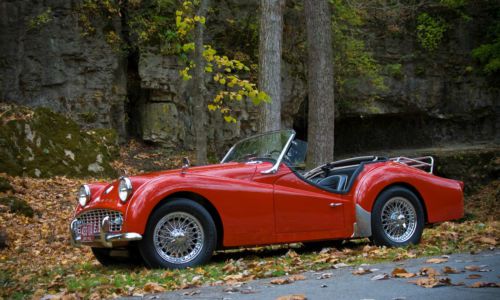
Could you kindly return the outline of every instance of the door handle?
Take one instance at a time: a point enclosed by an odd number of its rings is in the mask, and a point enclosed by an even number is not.
[[[329,206],[333,208],[334,207],[339,207],[343,205],[343,203],[330,203]]]

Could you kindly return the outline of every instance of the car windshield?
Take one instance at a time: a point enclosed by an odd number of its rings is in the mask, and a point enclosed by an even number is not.
[[[236,143],[228,152],[221,162],[221,163],[230,162],[243,162],[259,160],[267,160],[272,162],[276,162],[280,156],[280,154],[284,151],[291,136],[296,133],[292,130],[284,130],[280,131],[275,131],[257,135],[244,139]]]

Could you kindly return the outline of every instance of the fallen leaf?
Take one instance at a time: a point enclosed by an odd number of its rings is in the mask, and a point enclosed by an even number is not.
[[[202,292],[199,290],[193,290],[195,291],[188,292],[184,292],[183,295],[186,296],[192,296],[200,294]]]
[[[164,292],[166,289],[157,283],[151,282],[147,282],[144,287],[144,291],[148,293],[157,293]]]
[[[237,270],[236,266],[234,265],[234,261],[229,261],[222,269],[223,271],[227,273],[231,273]]]
[[[286,254],[285,256],[292,258],[295,258],[299,256],[293,249],[290,249]]]
[[[295,281],[305,280],[306,278],[305,276],[301,275],[293,275],[288,277],[292,282]]]
[[[61,300],[76,300],[81,298],[75,293],[71,293],[69,294],[65,294],[61,296]]]
[[[307,300],[306,296],[303,294],[289,294],[291,295],[286,295],[276,298],[276,300]]]
[[[480,268],[482,269],[478,270],[478,272],[491,272],[492,270],[493,269],[484,268]]]
[[[232,275],[229,275],[224,277],[223,280],[227,282],[228,281],[243,281],[244,279],[244,275],[242,274],[236,274]]]
[[[244,289],[239,292],[242,294],[253,294],[257,292],[253,290],[249,287],[249,288]]]
[[[193,277],[190,283],[192,285],[198,285],[202,283],[202,280],[203,276],[201,275],[197,275]]]
[[[500,283],[490,282],[476,282],[468,286],[470,288],[477,288],[492,287],[496,287],[496,288],[500,287]]]
[[[386,273],[382,273],[384,274],[379,274],[372,277],[371,280],[384,280],[389,279],[389,275]]]
[[[485,237],[480,237],[478,240],[480,243],[487,244],[494,246],[498,245],[497,244],[497,242],[495,238]]]
[[[401,278],[408,278],[415,277],[416,275],[415,273],[411,273],[407,272],[404,268],[396,268],[392,271],[391,275],[394,277]]]
[[[333,273],[322,273],[321,275],[317,277],[318,280],[323,279],[331,278],[333,275]]]
[[[280,285],[288,284],[292,282],[289,278],[277,278],[270,281],[271,284]]]
[[[465,270],[472,271],[472,272],[476,272],[480,270],[481,268],[480,266],[474,265],[468,265],[470,266],[465,266]]]
[[[234,293],[239,292],[239,289],[237,287],[231,286],[229,287],[227,287],[222,290],[225,292],[230,293]]]
[[[293,275],[286,278],[277,278],[270,281],[271,284],[280,285],[287,284],[291,283],[295,281],[304,280],[306,279],[306,277],[302,275]]]
[[[363,275],[367,274],[372,273],[372,271],[368,269],[362,268],[364,267],[359,267],[359,268],[351,273],[354,275]]]
[[[478,274],[470,274],[465,278],[470,279],[477,279],[482,277],[482,275]]]
[[[344,268],[349,266],[348,264],[344,263],[337,263],[336,265],[335,263],[332,267],[335,269]]]
[[[422,276],[426,276],[433,277],[441,275],[438,271],[431,267],[422,267],[419,272],[420,275]]]
[[[448,261],[448,258],[433,258],[426,260],[426,263],[430,263],[437,264],[443,263]]]
[[[438,278],[433,277],[430,277],[426,278],[420,278],[416,280],[410,281],[409,282],[425,288],[431,288],[448,285],[451,285],[451,281],[448,277],[438,279]]]
[[[442,273],[449,274],[458,274],[462,272],[454,268],[448,266],[444,266],[446,267],[443,267],[442,271],[444,272]]]

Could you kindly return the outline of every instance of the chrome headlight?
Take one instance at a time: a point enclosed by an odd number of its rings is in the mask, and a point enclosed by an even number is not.
[[[132,191],[132,185],[131,180],[127,177],[121,177],[120,180],[118,188],[118,193],[119,197],[122,202],[126,202],[130,196]]]
[[[82,185],[79,190],[78,195],[78,200],[79,204],[83,207],[90,201],[90,198],[91,194],[90,189],[88,185]]]

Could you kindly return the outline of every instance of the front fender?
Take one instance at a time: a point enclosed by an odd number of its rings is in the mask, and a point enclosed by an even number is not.
[[[129,232],[135,232],[143,234],[149,217],[155,207],[164,199],[177,192],[188,191],[197,193],[204,197],[203,187],[207,184],[207,180],[193,182],[193,176],[179,173],[180,174],[172,174],[154,179],[142,185],[134,192],[133,196],[130,200],[125,216],[125,229]]]

